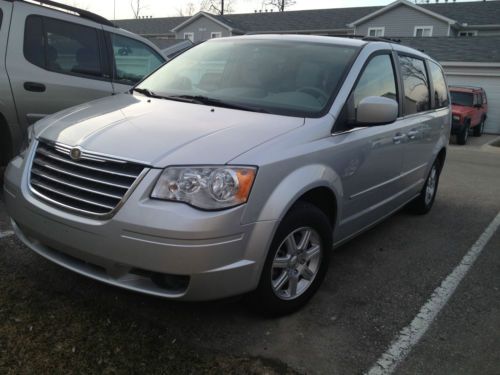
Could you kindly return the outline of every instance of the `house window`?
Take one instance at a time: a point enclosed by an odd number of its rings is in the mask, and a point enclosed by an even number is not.
[[[214,38],[220,38],[222,37],[222,33],[220,32],[211,32],[211,36],[212,40]]]
[[[478,32],[475,30],[471,31],[460,31],[458,34],[459,37],[470,37],[477,36]]]
[[[414,36],[417,37],[431,37],[433,33],[433,26],[415,26],[414,31]]]
[[[190,32],[188,33],[184,33],[184,39],[187,40],[189,39],[191,42],[194,42],[194,33]]]
[[[385,27],[374,27],[368,29],[368,36],[373,37],[383,37],[385,33]]]

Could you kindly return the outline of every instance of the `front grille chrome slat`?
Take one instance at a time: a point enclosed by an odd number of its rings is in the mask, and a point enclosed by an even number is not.
[[[56,205],[76,212],[103,217],[111,215],[123,202],[145,171],[145,167],[139,164],[105,157],[81,150],[81,157],[74,159],[70,156],[72,148],[64,145],[54,145],[40,141],[37,147],[33,160],[30,173],[30,188],[39,197],[46,200],[50,204]]]

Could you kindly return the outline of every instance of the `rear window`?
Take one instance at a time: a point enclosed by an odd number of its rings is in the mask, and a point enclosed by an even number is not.
[[[456,105],[465,106],[473,106],[474,102],[474,96],[472,93],[464,92],[452,91],[451,94],[451,100],[452,104]]]
[[[442,71],[440,67],[436,63],[429,61],[430,75],[431,75],[434,91],[434,101],[433,108],[440,108],[447,107],[449,104],[448,92],[445,79]]]
[[[103,71],[100,56],[98,34],[97,30],[89,27],[45,17],[35,16],[29,16],[26,21],[24,47],[24,55],[28,61],[38,66],[51,71],[74,75],[81,75],[91,77],[102,77]]]
[[[405,116],[429,110],[430,106],[429,83],[425,65],[423,60],[407,56],[399,56],[399,60],[402,74],[405,98],[403,107]]]

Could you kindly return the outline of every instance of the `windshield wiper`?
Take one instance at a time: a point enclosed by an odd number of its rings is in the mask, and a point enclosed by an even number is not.
[[[153,92],[150,90],[146,88],[133,88],[132,87],[131,92],[135,91],[148,97],[158,98],[162,98],[161,96],[157,95]]]
[[[255,112],[266,113],[272,113],[267,110],[262,108],[244,105],[227,102],[223,100],[219,99],[212,98],[200,95],[175,95],[173,96],[167,96],[163,98],[167,99],[176,100],[188,102],[192,103],[209,105],[226,108],[233,109]]]

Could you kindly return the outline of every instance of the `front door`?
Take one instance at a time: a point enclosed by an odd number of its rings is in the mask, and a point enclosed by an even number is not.
[[[369,225],[398,208],[401,203],[399,196],[401,186],[399,177],[401,172],[403,157],[403,138],[399,121],[392,124],[351,129],[346,131],[342,122],[350,123],[354,118],[357,106],[362,99],[369,96],[380,96],[398,100],[398,95],[393,58],[390,51],[371,57],[360,76],[357,83],[344,108],[332,138],[335,145],[335,153],[332,157],[333,167],[342,180],[343,192],[343,202],[340,223],[335,240],[340,241]]]
[[[112,87],[104,52],[103,33],[101,29],[92,26],[92,22],[72,16],[70,23],[67,16],[43,7],[37,8],[37,15],[32,15],[32,5],[15,1],[12,24],[21,32],[12,33],[9,40],[6,64],[18,113],[19,120],[24,127],[48,115],[69,107],[112,94]]]

